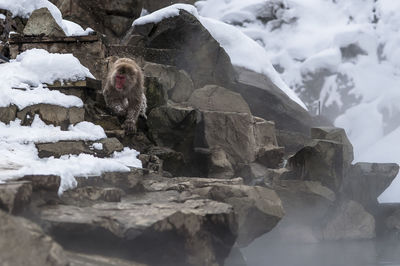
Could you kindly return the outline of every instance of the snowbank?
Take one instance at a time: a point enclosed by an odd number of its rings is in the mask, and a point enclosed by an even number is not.
[[[94,78],[88,69],[80,64],[79,60],[71,54],[51,54],[44,50],[38,49],[32,49],[21,54],[14,60],[9,63],[1,64],[0,67],[0,98],[0,107],[5,107],[11,104],[17,105],[21,110],[27,106],[35,104],[43,103],[59,105],[66,107],[70,107],[74,106],[81,107],[83,104],[81,100],[74,96],[68,96],[56,91],[51,91],[43,87],[43,83],[51,84],[58,80],[60,81],[71,80],[82,80],[88,77]],[[12,88],[24,88],[27,90],[14,89]]]
[[[80,26],[76,23],[65,20],[62,19],[62,15],[59,9],[53,4],[47,0],[0,0],[0,9],[8,10],[15,16],[19,16],[24,18],[28,18],[34,10],[46,7],[51,13],[59,26],[63,29],[67,36],[87,35],[94,30],[89,28],[85,30]]]

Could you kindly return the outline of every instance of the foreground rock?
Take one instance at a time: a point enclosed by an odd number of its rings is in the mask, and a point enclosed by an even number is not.
[[[344,201],[339,204],[333,211],[330,211],[330,214],[327,219],[329,219],[325,226],[322,228],[323,240],[352,240],[371,239],[375,238],[375,220],[373,216],[367,212],[365,210],[360,204],[354,201]]]
[[[29,36],[38,36],[42,35],[54,37],[65,37],[66,35],[62,28],[59,26],[50,12],[47,8],[41,8],[32,12],[23,31],[23,34]]]
[[[351,166],[345,177],[343,184],[343,191],[346,196],[347,197],[360,203],[370,212],[375,215],[378,211],[378,202],[377,198],[388,188],[399,172],[399,166],[396,164],[363,163],[362,163],[358,163]]]
[[[44,234],[40,227],[27,220],[8,215],[1,211],[0,212],[0,260],[2,265],[18,265],[22,266],[26,265],[61,266],[65,266],[69,265],[67,258],[61,247],[48,236]]]
[[[131,198],[119,203],[112,203],[96,204],[89,208],[82,208],[71,206],[58,206],[42,208],[41,217],[48,225],[49,231],[63,246],[73,250],[88,252],[92,248],[104,255],[111,255],[145,262],[155,265],[222,265],[235,241],[236,224],[232,207],[226,204],[208,200],[195,199],[178,202],[177,193],[164,192],[160,193],[147,193],[143,198]]]
[[[269,188],[245,186],[240,178],[229,180],[197,178],[174,178],[170,179],[160,178],[159,179],[143,180],[145,189],[149,191],[167,191],[171,190],[180,191],[194,195],[199,195],[206,198],[220,202],[224,202],[232,205],[237,216],[239,227],[239,234],[237,242],[240,246],[246,246],[258,237],[272,230],[285,214],[280,199],[274,191]]]

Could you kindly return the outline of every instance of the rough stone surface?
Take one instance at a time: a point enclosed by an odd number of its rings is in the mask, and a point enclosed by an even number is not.
[[[196,265],[222,265],[235,241],[237,227],[232,207],[227,204],[202,199],[194,200],[189,199],[183,202],[168,201],[168,195],[172,192],[154,193],[153,197],[151,193],[146,194],[147,198],[130,199],[119,203],[112,203],[96,204],[89,208],[83,208],[71,206],[58,206],[42,208],[41,217],[48,224],[50,233],[65,246],[82,252],[90,247],[80,244],[85,241],[104,255],[112,254],[124,258],[133,258],[154,265]],[[213,248],[217,245],[218,249]]]
[[[302,149],[289,159],[288,162],[289,167],[293,172],[292,178],[296,179],[312,181],[318,181],[329,188],[335,191],[339,190],[341,186],[344,172],[343,165],[343,147],[341,143],[333,141],[321,140],[313,140],[310,144]]]
[[[10,213],[16,213],[21,211],[30,203],[32,194],[32,184],[29,182],[19,181],[21,182],[11,182],[0,184],[0,208]]]
[[[354,201],[344,201],[336,207],[331,211],[329,216],[328,221],[322,230],[324,240],[352,240],[373,239],[375,236],[375,220],[373,216],[367,212],[365,210],[360,204]]]
[[[64,18],[76,22],[85,28],[90,27],[97,31],[107,35],[111,42],[118,42],[118,38],[125,34],[132,24],[133,21],[140,16],[144,1],[140,0],[124,0],[120,1],[106,0],[88,0],[84,1],[66,0],[59,0],[57,5],[62,13]]]
[[[150,12],[153,12],[157,10],[171,5],[177,3],[193,4],[197,1],[195,0],[178,0],[180,1],[174,0],[146,0],[144,4],[144,8]]]
[[[20,181],[28,181],[32,184],[32,189],[34,192],[44,190],[44,191],[57,192],[59,188],[61,183],[61,179],[60,176],[52,175],[27,175],[20,179]]]
[[[30,16],[25,27],[23,31],[24,35],[28,35],[37,36],[41,35],[55,37],[62,37],[66,36],[66,35],[62,28],[59,26],[50,12],[47,8],[39,8],[41,9],[34,10]]]
[[[343,186],[343,192],[348,198],[356,201],[362,204],[367,210],[373,214],[376,214],[378,207],[378,203],[377,198],[388,188],[399,172],[399,166],[396,164],[363,163],[362,163],[358,163],[351,166],[344,179]]]
[[[0,122],[6,123],[7,124],[10,122],[15,120],[17,116],[17,107],[14,105],[10,105],[12,106],[4,107],[0,107]]]
[[[176,67],[158,64],[147,62],[143,68],[145,76],[157,78],[158,81],[162,86],[165,92],[165,95],[168,95],[168,98],[175,102],[179,103],[187,101],[194,90],[193,82],[188,74],[183,70],[178,70]]]
[[[186,178],[161,178],[157,179],[143,180],[146,191],[169,191],[174,190],[183,193],[190,193],[197,194],[203,197],[232,205],[238,218],[239,228],[239,236],[237,241],[241,246],[245,246],[258,237],[270,231],[280,220],[283,217],[284,213],[281,201],[275,192],[269,188],[245,186],[241,178],[231,179]]]
[[[67,256],[70,263],[70,266],[102,266],[147,266],[147,265],[131,261],[119,259],[118,258],[99,256],[101,255],[86,254],[74,252],[66,252],[66,256]]]
[[[36,114],[38,114],[42,121],[43,121],[47,124],[52,124],[56,126],[60,126],[62,130],[66,130],[70,124],[76,124],[80,122],[84,121],[85,111],[83,108],[74,107],[70,108],[66,108],[61,106],[45,104],[39,104],[26,107],[17,113],[17,117],[23,121],[22,124],[25,125],[30,125],[32,122]]]
[[[71,190],[66,191],[62,194],[61,199],[64,203],[71,205],[82,206],[89,206],[95,202],[103,201],[106,202],[120,202],[123,194],[123,190],[116,188],[103,188],[87,186],[86,187],[82,187]]]
[[[311,138],[314,139],[320,139],[336,141],[342,144],[343,146],[343,155],[344,169],[347,170],[351,164],[351,163],[354,159],[353,147],[348,138],[344,129],[340,128],[328,127],[320,127],[316,128],[312,128],[311,131]]]
[[[204,87],[196,90],[192,94],[188,102],[192,106],[201,110],[210,111],[231,112],[246,113],[251,114],[250,109],[248,105],[240,95],[222,87],[214,85],[208,85]]]
[[[64,141],[53,143],[44,143],[36,144],[36,148],[38,149],[38,154],[40,158],[50,157],[52,156],[58,158],[64,155],[78,155],[82,153],[90,154],[99,157],[107,157],[111,155],[116,151],[123,151],[123,146],[120,141],[116,138],[108,138],[98,141],[94,142],[76,141]],[[94,148],[94,143],[102,144],[103,149],[99,149]]]
[[[277,129],[297,132],[301,132],[308,135],[314,121],[308,112],[292,100],[284,93],[266,76],[240,67],[235,67],[237,78],[237,82],[233,88],[237,92],[241,94],[250,107],[252,114],[256,116],[261,117],[269,121],[275,121]]]
[[[179,69],[185,70],[191,77],[196,88],[200,88],[208,84],[215,84],[223,86],[233,81],[234,77],[234,71],[229,57],[224,50],[219,44],[194,16],[185,11],[181,10],[179,16],[168,18],[156,24],[152,23],[133,27],[124,38],[122,44],[126,45],[130,43],[134,36],[141,35],[143,39],[144,48],[169,50],[173,50],[177,53],[172,62],[163,62],[170,65],[174,65]],[[146,60],[153,62],[159,62],[158,57],[153,60]]]
[[[69,266],[67,258],[61,247],[48,236],[43,233],[39,226],[25,219],[11,216],[1,211],[0,212],[0,260],[2,265],[16,265],[25,266],[32,265],[55,266]]]

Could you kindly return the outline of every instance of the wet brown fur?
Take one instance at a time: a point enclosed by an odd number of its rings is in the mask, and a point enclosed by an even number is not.
[[[133,59],[125,58],[119,58],[112,66],[108,73],[107,80],[103,90],[103,94],[107,105],[112,111],[113,113],[126,117],[123,127],[129,131],[136,131],[136,123],[141,110],[145,106],[144,87],[144,77],[142,71]],[[117,74],[123,75],[127,76],[122,91],[118,91],[115,87],[115,78]]]

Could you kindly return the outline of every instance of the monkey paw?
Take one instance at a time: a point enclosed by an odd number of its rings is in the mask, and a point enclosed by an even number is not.
[[[135,133],[136,131],[136,123],[134,121],[130,121],[126,120],[123,125],[122,127],[129,133]]]

